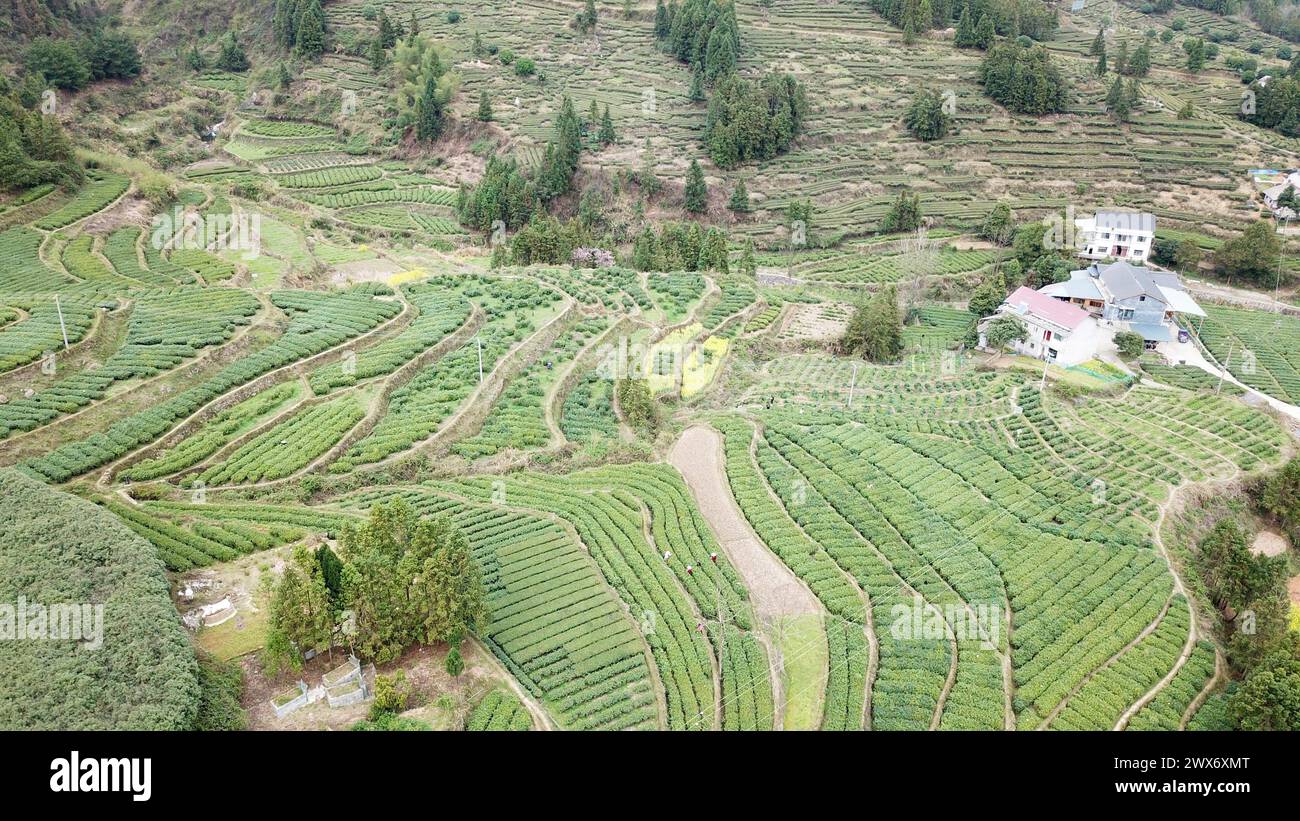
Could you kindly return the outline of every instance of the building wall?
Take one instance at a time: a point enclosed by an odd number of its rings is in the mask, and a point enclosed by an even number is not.
[[[1054,328],[1035,322],[1033,317],[1021,316],[1027,330],[1026,341],[1014,343],[1013,349],[1016,353],[1038,359],[1046,359],[1049,349],[1056,350],[1056,357],[1052,361],[1056,364],[1069,367],[1094,358],[1099,340],[1098,328],[1095,322],[1090,319],[1082,323],[1075,330],[1062,335]],[[1043,337],[1048,330],[1052,330],[1052,337],[1049,341]]]
[[[1144,300],[1139,295],[1125,299],[1113,301],[1106,306],[1103,312],[1103,319],[1118,321],[1127,321],[1142,324],[1160,323],[1164,321],[1165,313],[1168,309],[1167,303],[1148,295]],[[1120,312],[1132,309],[1133,313],[1131,317],[1122,317]]]

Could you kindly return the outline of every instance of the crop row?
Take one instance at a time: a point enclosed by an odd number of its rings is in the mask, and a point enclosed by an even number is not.
[[[243,484],[284,478],[307,466],[341,439],[365,414],[354,395],[349,394],[302,410],[243,445],[224,461],[209,468],[201,474],[200,480],[209,485]]]
[[[361,380],[391,373],[424,351],[434,346],[468,319],[472,307],[466,300],[436,282],[406,286],[404,290],[410,303],[420,312],[405,330],[395,337],[347,357],[343,361],[323,366],[309,376],[309,382],[316,395],[323,395],[339,387],[352,385]]]
[[[118,478],[127,481],[147,481],[171,475],[196,465],[216,452],[252,423],[279,409],[298,394],[297,383],[286,383],[265,390],[219,413],[197,431],[156,457],[141,461],[118,473]]]
[[[25,461],[23,467],[50,481],[62,482],[107,463],[157,438],[182,419],[223,394],[264,374],[335,346],[374,328],[400,311],[398,304],[354,293],[293,291],[272,293],[272,302],[291,317],[282,336],[270,345],[228,366],[207,381],[151,408],[120,420],[83,441],[65,444],[46,455]]]

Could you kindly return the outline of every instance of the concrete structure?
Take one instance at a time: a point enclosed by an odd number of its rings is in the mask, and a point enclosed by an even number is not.
[[[1287,220],[1296,220],[1298,211],[1293,207],[1279,205],[1279,199],[1288,187],[1293,188],[1296,196],[1300,197],[1300,171],[1293,171],[1285,177],[1283,181],[1261,192],[1265,202],[1277,218]]]
[[[1177,314],[1205,316],[1204,312],[1185,290],[1177,274],[1155,271],[1121,261],[1102,266],[1094,264],[1085,269],[1072,271],[1069,280],[1045,286],[1040,293],[1087,311],[1110,329],[1116,331],[1131,331],[1142,335],[1147,348],[1154,350],[1159,344],[1177,339],[1178,330],[1175,318]]]
[[[1092,260],[1113,259],[1145,262],[1150,256],[1155,233],[1155,216],[1149,213],[1114,211],[1098,211],[1091,217],[1082,217],[1074,219],[1079,256]]]
[[[1025,340],[1013,343],[1012,348],[1016,353],[1066,366],[1079,364],[1094,357],[1100,340],[1097,320],[1086,311],[1076,306],[1023,286],[1010,295],[998,309],[995,316],[1015,316],[1025,325],[1027,332]],[[989,320],[980,326],[980,346],[987,347],[984,332]]]

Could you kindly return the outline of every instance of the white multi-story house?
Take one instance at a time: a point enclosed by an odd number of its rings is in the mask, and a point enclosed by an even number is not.
[[[1114,211],[1098,211],[1091,217],[1080,217],[1075,220],[1077,245],[1080,257],[1097,260],[1110,258],[1144,263],[1150,256],[1155,233],[1155,216],[1149,213]]]
[[[1022,285],[1006,299],[997,311],[996,316],[1010,315],[1019,319],[1025,326],[1027,333],[1024,340],[1013,343],[1012,348],[1017,353],[1065,366],[1077,365],[1095,357],[1100,340],[1097,320],[1086,311],[1066,301],[1062,301]],[[980,347],[987,347],[984,332],[989,320],[985,320],[980,326]]]

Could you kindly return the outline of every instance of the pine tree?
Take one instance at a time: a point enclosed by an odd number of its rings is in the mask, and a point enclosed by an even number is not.
[[[494,116],[490,101],[486,90],[482,90],[480,93],[477,115],[477,119],[481,122],[491,122]]]
[[[370,65],[373,71],[378,72],[384,67],[387,61],[387,56],[380,38],[376,37],[371,42],[368,51],[368,57]]]
[[[459,646],[453,645],[449,650],[445,660],[445,672],[454,678],[460,676],[464,669],[464,664]]]
[[[434,72],[429,72],[421,95],[416,104],[416,138],[422,142],[430,142],[437,139],[441,135],[444,124],[444,116],[443,103],[437,89],[437,77]]]
[[[1150,46],[1144,42],[1133,53],[1128,62],[1128,73],[1134,77],[1145,77],[1149,72],[1151,65],[1151,53]]]
[[[397,37],[397,33],[385,11],[381,8],[378,18],[378,30],[377,35],[381,48],[386,49],[392,48],[396,45]]]
[[[976,41],[974,23],[972,16],[970,3],[968,1],[963,7],[956,29],[954,43],[959,48],[973,47],[977,45]]]
[[[485,48],[482,42],[480,33],[476,30],[472,44],[472,53],[475,59],[481,59],[486,52]]]
[[[985,13],[980,16],[975,30],[974,39],[976,47],[987,50],[992,46],[995,38],[995,30],[993,21],[989,13]]]
[[[704,91],[704,72],[702,67],[697,66],[693,74],[688,96],[692,102],[701,102],[706,99]]]
[[[1099,28],[1096,36],[1093,41],[1089,51],[1089,56],[1100,56],[1105,53],[1105,44],[1104,29]]]
[[[292,80],[290,73],[284,61],[280,61],[278,71],[277,84],[280,89],[287,89],[290,87]]]
[[[746,213],[750,211],[751,206],[748,192],[743,179],[738,181],[737,185],[728,203],[728,209],[736,213]]]
[[[702,169],[697,160],[692,159],[687,175],[685,187],[685,208],[689,213],[700,214],[706,212],[708,205],[708,190]]]
[[[323,54],[325,47],[325,19],[319,0],[308,0],[296,24],[296,48],[298,54],[308,59],[317,59]]]
[[[196,72],[201,72],[205,66],[205,62],[196,45],[192,45],[190,51],[187,56],[187,62],[190,69]]]
[[[297,16],[297,0],[277,0],[273,22],[273,34],[277,45],[286,50],[292,48],[296,38]]]
[[[1118,74],[1126,74],[1128,71],[1129,47],[1128,40],[1126,39],[1121,41],[1115,60],[1115,69]]]
[[[1127,121],[1129,113],[1129,105],[1121,77],[1117,75],[1108,93],[1106,100],[1108,110],[1115,118],[1121,122]]]
[[[739,261],[737,265],[738,271],[744,275],[752,277],[756,275],[756,264],[752,238],[747,238]]]
[[[1103,51],[1099,54],[1095,72],[1098,77],[1104,76],[1108,72],[1107,55],[1103,48]]]
[[[609,107],[610,106],[606,105],[602,116],[598,139],[601,144],[605,146],[612,145],[616,140],[616,135]]]

